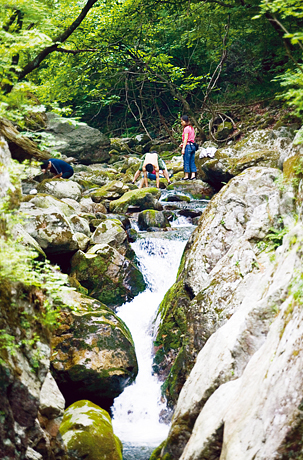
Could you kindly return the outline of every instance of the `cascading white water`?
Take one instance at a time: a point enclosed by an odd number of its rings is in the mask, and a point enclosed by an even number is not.
[[[164,401],[161,401],[161,384],[156,377],[152,375],[153,322],[159,305],[168,289],[175,281],[182,254],[186,241],[150,237],[132,244],[140,263],[142,271],[148,286],[146,290],[140,294],[131,302],[120,307],[117,313],[124,321],[131,331],[135,345],[139,368],[139,372],[135,382],[122,393],[115,401],[112,409],[114,433],[119,437],[123,444],[143,446],[156,446],[162,442],[168,434],[169,426],[159,422],[159,413],[166,407]]]

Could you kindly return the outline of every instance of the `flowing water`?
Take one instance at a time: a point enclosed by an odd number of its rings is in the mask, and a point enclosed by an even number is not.
[[[153,336],[156,332],[154,323],[158,307],[168,289],[175,281],[182,254],[189,234],[185,233],[183,238],[177,233],[175,237],[170,231],[170,238],[149,233],[147,238],[137,240],[132,246],[135,251],[147,284],[147,289],[136,297],[133,301],[120,307],[117,312],[118,316],[123,319],[131,331],[135,345],[139,368],[139,372],[135,382],[125,390],[115,401],[112,409],[114,433],[121,439],[124,448],[123,455],[124,460],[147,460],[154,449],[167,437],[169,425],[160,422],[160,413],[166,411],[165,401],[161,397],[161,385],[156,376],[152,375],[152,359]]]

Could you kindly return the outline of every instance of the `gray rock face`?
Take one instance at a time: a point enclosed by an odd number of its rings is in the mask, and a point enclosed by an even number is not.
[[[77,238],[77,232],[86,235],[90,235],[89,223],[84,219],[76,215],[74,209],[67,204],[49,195],[42,195],[38,194],[29,201],[21,203],[21,210],[26,213],[26,218],[24,222],[24,228],[37,242],[45,252],[47,254],[56,254],[74,252],[80,248]]]
[[[182,266],[185,279],[194,296],[189,308],[195,307],[196,319],[203,336],[208,328],[208,340],[203,343],[194,366],[180,394],[168,439],[157,458],[166,458],[189,460],[213,459],[228,460],[259,460],[300,458],[302,421],[302,338],[303,334],[301,301],[302,257],[303,225],[291,216],[295,210],[290,199],[291,190],[281,192],[275,184],[271,169],[253,168],[234,179],[213,199],[213,206],[209,206],[189,244]],[[271,242],[267,237],[277,225],[279,218],[283,220],[288,232],[278,248],[270,247],[264,252],[260,252],[259,240]],[[231,218],[230,204],[241,192],[243,219]],[[221,217],[225,244],[220,243],[220,234],[215,229]],[[252,196],[250,192],[254,188],[254,206],[249,213]],[[233,207],[235,214],[240,216],[235,201]],[[224,219],[220,212],[221,208],[226,213]],[[195,274],[193,263],[194,259],[197,264]],[[205,231],[205,245],[202,235]]]
[[[70,180],[54,179],[49,180],[45,180],[38,185],[37,190],[39,193],[43,193],[54,196],[56,198],[60,199],[65,198],[72,199],[77,201],[81,199],[82,190],[81,186],[77,183]]]
[[[75,126],[71,124],[67,121],[53,113],[47,113],[47,131],[51,133],[55,138],[57,144],[55,148],[65,155],[74,157],[82,163],[86,164],[107,162],[110,158],[109,152],[110,144],[109,139],[97,129],[90,127],[84,123],[78,124]]]
[[[216,151],[214,159],[200,158],[196,158],[197,168],[206,175],[206,180],[218,190],[233,177],[235,177],[246,169],[252,167],[257,166],[281,168],[284,160],[291,148],[294,133],[286,128],[281,128],[277,130],[259,130],[252,133],[248,136],[229,147],[225,147]],[[283,162],[280,158],[283,157]]]
[[[186,379],[199,351],[207,349],[214,353],[207,363],[203,364],[204,379],[195,382],[195,395],[201,391],[201,397],[193,406],[192,413],[183,414],[176,427],[172,427],[171,436],[174,440],[168,450],[176,459],[182,452],[187,439],[184,433],[190,433],[195,419],[206,400],[218,386],[226,381],[240,376],[253,353],[261,346],[268,331],[270,321],[274,314],[269,306],[264,307],[261,301],[272,273],[272,266],[267,253],[260,253],[260,243],[271,230],[289,222],[287,214],[294,211],[293,190],[281,192],[275,179],[281,175],[279,170],[268,168],[252,168],[235,178],[214,197],[200,219],[199,224],[189,241],[185,250],[177,282],[168,292],[161,306],[161,311],[166,311],[161,321],[156,343],[160,350],[156,355],[156,364],[165,375],[165,359],[161,357],[162,346],[172,359],[168,366],[173,366],[165,384],[167,397],[174,402],[175,394]],[[176,353],[176,340],[179,335],[171,334],[172,346],[168,340],[170,332],[166,328],[166,321],[172,331],[181,329],[184,339],[180,335],[178,351]],[[279,290],[271,296],[271,301],[279,303],[279,296],[284,287],[282,282]],[[175,434],[183,426],[181,437]],[[175,417],[179,417],[177,408]]]

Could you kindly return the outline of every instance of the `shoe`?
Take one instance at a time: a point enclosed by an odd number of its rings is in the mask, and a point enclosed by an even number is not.
[[[180,180],[184,181],[191,180],[188,178],[183,178]]]
[[[197,179],[196,176],[192,178],[189,179],[192,180],[196,180]]]
[[[168,185],[171,185],[173,183],[170,181],[169,180]]]

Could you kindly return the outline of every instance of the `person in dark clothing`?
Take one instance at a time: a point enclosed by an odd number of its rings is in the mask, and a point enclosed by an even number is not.
[[[64,161],[60,159],[55,159],[51,158],[48,160],[43,161],[42,165],[41,166],[42,172],[47,173],[45,172],[50,171],[53,175],[54,173],[54,178],[62,178],[67,179],[71,177],[74,173],[74,171],[71,165]]]

